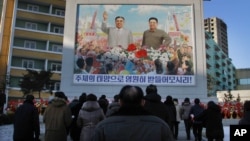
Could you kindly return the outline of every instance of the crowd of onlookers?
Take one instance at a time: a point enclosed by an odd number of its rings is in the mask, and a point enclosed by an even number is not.
[[[122,87],[119,93],[114,96],[113,100],[110,104],[105,95],[100,96],[99,98],[94,94],[90,94],[82,93],[79,98],[74,99],[69,104],[66,95],[62,92],[56,92],[54,96],[49,103],[43,115],[43,121],[45,124],[45,141],[66,141],[69,134],[73,141],[118,141],[136,141],[140,140],[147,141],[172,141],[178,139],[178,129],[180,121],[183,120],[185,127],[187,140],[191,140],[191,130],[193,134],[195,141],[202,141],[202,129],[206,127],[206,136],[209,141],[215,140],[218,141],[222,141],[224,137],[224,134],[222,122],[223,117],[221,113],[221,109],[219,105],[212,101],[208,101],[206,108],[202,106],[199,98],[194,98],[194,105],[187,96],[182,103],[179,103],[178,99],[168,95],[163,103],[162,98],[158,93],[157,86],[151,84],[146,87],[145,96],[141,87],[128,85]],[[15,113],[14,126],[14,133],[13,137],[14,141],[24,140],[29,141],[39,140],[40,131],[39,116],[38,111],[33,102],[35,96],[31,95],[27,95],[25,101],[17,109]],[[244,105],[244,115],[238,124],[250,124],[250,101],[246,101]]]

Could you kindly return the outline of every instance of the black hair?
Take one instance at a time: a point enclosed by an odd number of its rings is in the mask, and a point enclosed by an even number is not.
[[[85,62],[83,58],[81,57],[79,58],[78,58],[76,62],[77,66],[81,69],[84,68],[85,64]]]
[[[148,21],[150,22],[150,20],[155,20],[158,24],[158,19],[155,17],[150,17]]]
[[[89,94],[88,96],[87,94],[87,101],[97,101],[97,96],[93,94]]]
[[[66,96],[65,96],[64,92],[58,91],[59,92],[55,92],[55,97],[62,98],[66,100]]]
[[[116,18],[115,16],[115,20],[118,20],[116,19],[120,18],[124,20],[126,19],[122,16],[117,16]]]
[[[26,100],[33,101],[34,100],[34,96],[29,94],[29,95],[26,96]]]
[[[93,61],[94,61],[92,57],[88,57],[87,59],[86,57],[86,62],[87,66],[92,66],[93,65]]]
[[[157,86],[152,84],[151,84],[147,86],[146,90],[146,94],[157,94]]]
[[[195,104],[199,104],[200,103],[200,99],[199,98],[195,98],[194,102]]]
[[[187,96],[184,100],[184,102],[186,102],[190,103],[190,100]]]

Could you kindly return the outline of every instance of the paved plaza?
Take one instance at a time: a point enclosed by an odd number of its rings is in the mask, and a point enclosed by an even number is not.
[[[3,141],[12,141],[13,131],[13,124],[9,124],[11,125],[4,125],[0,126],[0,140]],[[229,141],[229,125],[232,124],[236,124],[238,123],[238,119],[226,119],[228,120],[223,120],[224,130],[224,132],[225,136],[224,141]],[[179,125],[179,135],[177,141],[187,141],[186,139],[186,135],[183,121],[181,121],[181,123]],[[40,117],[40,123],[41,134],[40,139],[43,141],[44,138],[45,128],[44,124],[42,122],[42,117]],[[205,134],[205,130],[203,127],[203,141],[206,141]],[[192,134],[191,133],[191,140],[194,140],[194,138]],[[68,136],[68,141],[72,141],[71,140]],[[192,133],[192,131],[190,132]]]

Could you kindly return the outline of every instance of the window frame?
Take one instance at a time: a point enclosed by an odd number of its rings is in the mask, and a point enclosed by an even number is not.
[[[27,10],[32,11],[39,12],[39,6],[38,5],[28,4],[27,6]]]
[[[65,10],[57,9],[55,9],[55,15],[61,16],[65,16]]]
[[[35,63],[35,61],[34,60],[22,59],[22,67],[25,68],[34,69]],[[25,66],[25,62],[27,65],[28,66]],[[30,66],[31,64],[31,68]]]
[[[50,67],[51,71],[56,71],[60,72],[62,67],[62,64],[58,63],[51,63]],[[53,69],[54,67],[55,65],[55,69]],[[61,69],[58,69],[59,68]]]
[[[36,49],[36,42],[35,41],[25,40],[24,43],[24,48],[35,49]],[[31,46],[34,45],[34,47]]]
[[[37,30],[38,25],[36,24],[38,23],[29,22],[25,22],[25,28],[35,30]]]
[[[53,44],[52,47],[52,49],[50,49],[54,52],[62,52],[62,48],[63,49],[62,45]]]
[[[53,27],[53,31],[54,33],[63,34],[64,32],[64,28],[63,27],[55,26]],[[57,31],[58,29],[58,33]]]

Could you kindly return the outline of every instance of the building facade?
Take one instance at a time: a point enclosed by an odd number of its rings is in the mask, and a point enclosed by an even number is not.
[[[236,79],[237,83],[236,90],[250,90],[250,68],[244,68],[242,69],[236,69]]]
[[[10,97],[19,97],[23,95],[18,84],[20,80],[26,72],[26,69],[30,69],[39,71],[42,70],[49,70],[53,72],[52,81],[53,81],[49,87],[53,90],[59,90],[60,88],[61,71],[63,42],[64,25],[65,5],[65,0],[32,0],[34,1],[26,0],[8,0],[7,5],[8,6],[5,21],[8,15],[8,24],[5,24],[5,27],[9,27],[9,31],[4,31],[4,34],[8,34],[9,39],[7,43],[2,43],[2,47],[8,52],[6,60],[6,68],[7,72],[5,73],[8,79],[7,90]]]
[[[206,46],[206,56],[207,62],[206,60],[207,70],[207,80],[208,96],[216,96],[216,91],[229,90],[234,90],[236,87],[236,70],[233,64],[232,65],[232,60],[227,56],[219,45],[214,41],[213,36],[210,32],[205,32]]]
[[[212,37],[215,41],[221,48],[223,52],[224,52],[227,57],[228,57],[228,42],[227,31],[227,27],[226,23],[222,20],[216,17],[212,17],[210,18],[204,19],[204,23],[205,31],[210,32],[212,35]]]

